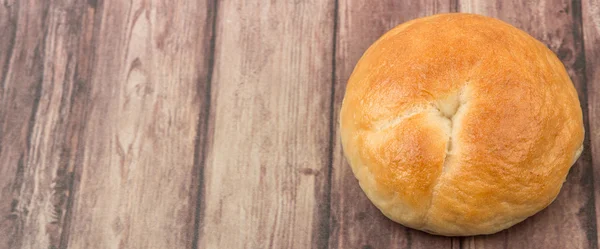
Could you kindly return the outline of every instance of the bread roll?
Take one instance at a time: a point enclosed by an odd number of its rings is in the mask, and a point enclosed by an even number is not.
[[[584,136],[582,113],[577,93],[561,61],[543,44],[524,32],[500,20],[473,14],[441,14],[410,21],[396,27],[377,40],[364,54],[356,66],[349,80],[340,113],[340,130],[344,153],[366,196],[389,218],[408,227],[439,235],[460,236],[494,233],[514,225],[548,206],[557,196],[569,170],[581,153]]]

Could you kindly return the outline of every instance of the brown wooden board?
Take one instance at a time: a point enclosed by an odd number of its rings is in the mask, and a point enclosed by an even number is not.
[[[268,1],[220,0],[171,1],[157,0],[0,0],[0,249],[162,248],[344,248],[570,248],[599,249],[600,195],[600,1],[596,0],[489,1],[485,0],[381,1],[338,0]],[[343,156],[338,131],[338,114],[348,77],[365,49],[387,30],[416,17],[452,11],[472,12],[500,18],[530,33],[559,55],[578,89],[586,123],[585,151],[570,173],[558,199],[544,211],[511,228],[494,235],[457,238],[434,236],[401,226],[384,217],[364,195]]]
[[[590,133],[588,132],[584,143],[585,149],[580,158],[571,170],[557,199],[547,208],[536,215],[509,229],[490,236],[481,236],[465,238],[461,246],[466,249],[485,248],[581,248],[597,248],[596,227],[596,220],[594,208],[592,155],[590,149]],[[564,64],[571,78],[577,89],[582,106],[585,120],[587,125],[588,113],[585,72],[585,62],[582,39],[581,7],[579,2],[562,0],[522,1],[506,1],[500,0],[490,1],[468,0],[459,0],[459,11],[464,12],[476,13],[498,18],[524,30],[534,37],[546,44],[551,50],[555,52]]]
[[[225,0],[218,3],[214,70],[212,84],[210,118],[201,211],[201,224],[198,248],[324,248],[326,243],[327,226],[323,225],[327,220],[328,165],[331,113],[331,85],[334,2],[322,0],[292,1],[257,1]]]
[[[212,19],[209,1],[191,1],[184,4],[173,4],[163,1],[88,1],[97,10],[91,42],[95,48],[91,68],[91,78],[84,84],[89,90],[86,107],[85,129],[80,136],[82,152],[75,169],[76,174],[74,199],[72,203],[68,233],[63,246],[70,248],[191,248],[194,241],[196,202],[199,179],[199,166],[195,164],[196,144],[201,144],[200,138],[205,117],[208,64]]]
[[[341,146],[338,128],[339,110],[344,95],[346,83],[356,63],[366,49],[379,37],[392,28],[406,21],[419,17],[445,12],[451,12],[454,7],[451,1],[433,1],[429,2],[409,1],[370,1],[353,0],[349,1],[340,1],[339,6],[336,38],[334,118],[335,126],[331,190],[331,214],[329,248],[459,248],[459,238],[454,239],[431,235],[415,230],[406,228],[386,218],[368,199],[360,188],[358,183],[344,157]]]
[[[84,92],[79,85],[80,78],[85,76],[81,71],[87,59],[81,54],[86,52],[84,32],[80,25],[86,21],[90,13],[86,11],[87,3],[74,1],[3,1],[0,5],[0,110],[0,248],[59,248],[72,184],[72,173],[77,145],[77,135],[80,131],[80,124],[82,116],[80,96]]]
[[[600,224],[600,1],[596,0],[582,0],[582,7],[583,43],[584,44],[586,79],[586,93],[588,97],[589,126],[587,132],[590,138],[590,145],[593,170],[593,180],[595,207],[596,231],[590,230],[588,236],[595,236],[597,247],[595,248],[600,248],[600,231],[598,227]]]

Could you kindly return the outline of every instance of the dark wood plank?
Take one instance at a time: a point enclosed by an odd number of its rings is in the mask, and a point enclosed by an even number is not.
[[[211,119],[208,136],[208,151],[204,174],[203,217],[198,248],[322,248],[326,246],[327,198],[328,165],[330,130],[331,83],[334,1],[315,0],[301,1],[255,1],[225,0],[218,3],[214,76],[212,83]]]
[[[587,132],[584,144],[585,150],[578,161],[571,170],[564,185],[557,199],[547,208],[536,215],[509,229],[490,236],[471,237],[464,240],[463,248],[563,248],[596,248],[597,244],[593,194],[592,166],[589,139],[591,133]],[[544,0],[536,2],[520,1],[504,1],[460,0],[459,5],[462,12],[477,13],[499,18],[524,30],[544,43],[555,52],[565,65],[578,91],[584,114],[584,121],[588,116],[585,75],[585,65],[582,40],[581,23],[581,7],[578,1],[562,0]]]
[[[591,157],[593,160],[593,169],[594,171],[593,178],[596,224],[596,231],[589,231],[596,236],[597,248],[600,248],[600,231],[598,227],[600,224],[600,1],[596,0],[582,0],[582,20],[584,39],[584,44],[587,87],[587,91],[589,112],[589,124],[588,131],[590,139]]]
[[[431,235],[415,230],[406,228],[384,217],[376,207],[369,201],[360,188],[349,166],[343,156],[338,129],[339,109],[343,99],[346,83],[356,63],[366,49],[378,38],[390,29],[408,20],[441,12],[450,12],[453,7],[451,1],[435,1],[426,3],[422,1],[370,1],[353,0],[349,1],[340,1],[337,39],[336,48],[335,93],[335,131],[331,192],[331,214],[329,248],[458,248],[459,238],[454,239]]]
[[[167,1],[110,1],[87,1],[99,10],[93,24],[94,34],[90,37],[95,47],[90,67],[92,80],[84,84],[88,89],[88,102],[83,108],[86,115],[84,131],[78,136],[83,155],[77,159],[75,180],[77,189],[71,206],[70,221],[68,228],[69,235],[64,237],[64,246],[71,248],[192,248],[194,240],[196,201],[200,170],[195,164],[196,144],[202,144],[201,131],[205,116],[209,45],[212,22],[211,5],[206,1],[171,2]]]
[[[71,190],[73,161],[77,144],[71,139],[78,130],[79,116],[82,113],[77,110],[78,83],[77,66],[83,63],[81,55],[81,44],[87,42],[81,37],[84,33],[82,25],[84,19],[88,17],[87,3],[79,1],[3,1],[0,5],[0,29],[3,33],[0,37],[0,214],[0,248],[58,248],[63,235],[68,199]]]

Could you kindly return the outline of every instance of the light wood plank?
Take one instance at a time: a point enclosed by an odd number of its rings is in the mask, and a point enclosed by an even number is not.
[[[212,20],[211,7],[207,1],[121,1],[112,0],[98,2],[99,14],[92,38],[96,47],[91,67],[93,80],[86,84],[90,92],[85,110],[87,117],[81,143],[84,153],[76,168],[77,189],[72,207],[71,221],[66,245],[71,248],[192,248],[194,239],[194,227],[199,170],[195,145],[203,142],[196,137],[201,135],[206,96],[210,33]]]
[[[334,1],[315,0],[301,1],[255,1],[226,0],[219,1],[214,76],[212,87],[211,122],[209,126],[208,156],[204,171],[203,217],[198,248],[322,248],[326,246],[326,226],[328,206],[326,196],[327,191],[330,127],[331,83]]]
[[[41,22],[33,18],[41,12],[41,7],[28,9],[20,8],[18,1],[12,1],[0,6],[0,29],[4,33],[0,38],[0,154],[0,248],[4,249],[17,248],[22,246],[24,215],[22,210],[16,210],[21,198],[20,194],[23,183],[24,167],[23,163],[28,146],[27,137],[30,132],[29,123],[34,108],[37,104],[35,91],[30,90],[40,88],[40,72],[36,75],[19,73],[33,67],[40,68],[44,62],[33,60],[34,56],[40,52],[30,49],[39,46],[43,46],[41,32],[44,28]],[[18,21],[25,27],[30,27],[18,29],[17,25]]]
[[[367,198],[360,187],[344,157],[338,131],[339,110],[343,99],[346,83],[356,63],[363,53],[373,42],[387,31],[404,22],[415,18],[453,10],[450,1],[433,1],[429,2],[419,1],[371,1],[353,0],[349,1],[340,1],[339,12],[339,29],[337,38],[335,82],[335,132],[331,192],[331,214],[329,248],[453,248],[458,248],[459,238],[454,239],[430,235],[422,232],[404,227],[386,218]]]
[[[86,3],[78,1],[4,1],[0,8],[0,30],[4,31],[0,39],[0,148],[0,248],[58,248],[62,239],[68,200],[72,186],[72,168],[77,145],[72,138],[76,134],[81,112],[76,108],[78,100],[77,79],[82,75],[78,75],[77,65],[85,60],[80,57],[81,48],[80,44],[87,41],[81,38],[83,32],[82,22],[88,15]]]
[[[586,135],[585,150],[578,161],[571,170],[563,187],[557,199],[547,208],[538,214],[507,230],[491,236],[470,237],[464,240],[463,248],[579,248],[596,248],[596,240],[594,231],[595,223],[592,179],[592,166],[588,131]],[[587,120],[588,114],[586,93],[585,68],[581,28],[581,7],[577,1],[561,0],[543,0],[538,2],[518,1],[503,1],[461,0],[459,5],[462,12],[477,13],[499,18],[524,30],[544,43],[555,52],[565,65],[578,91],[584,114],[584,120]]]
[[[585,59],[588,103],[589,113],[589,124],[588,131],[590,139],[590,145],[592,162],[594,172],[593,179],[596,223],[594,227],[595,232],[589,228],[590,236],[596,236],[597,248],[600,248],[600,229],[597,228],[600,226],[600,1],[596,0],[582,0],[582,13]]]

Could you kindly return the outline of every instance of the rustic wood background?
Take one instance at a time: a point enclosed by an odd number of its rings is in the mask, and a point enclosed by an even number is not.
[[[41,248],[223,248],[449,248],[562,248],[599,249],[600,211],[600,0],[437,0],[433,1],[393,0],[279,0],[275,1],[217,0],[170,1],[162,0],[0,0],[0,249]],[[525,30],[548,45],[565,64],[577,88],[586,120],[585,152],[573,168],[560,195],[550,207],[522,223],[495,235],[457,238],[438,237],[403,227],[384,218],[363,194],[343,157],[336,125],[346,82],[361,53],[382,33],[407,20],[436,13],[457,11],[483,14],[499,18]]]

